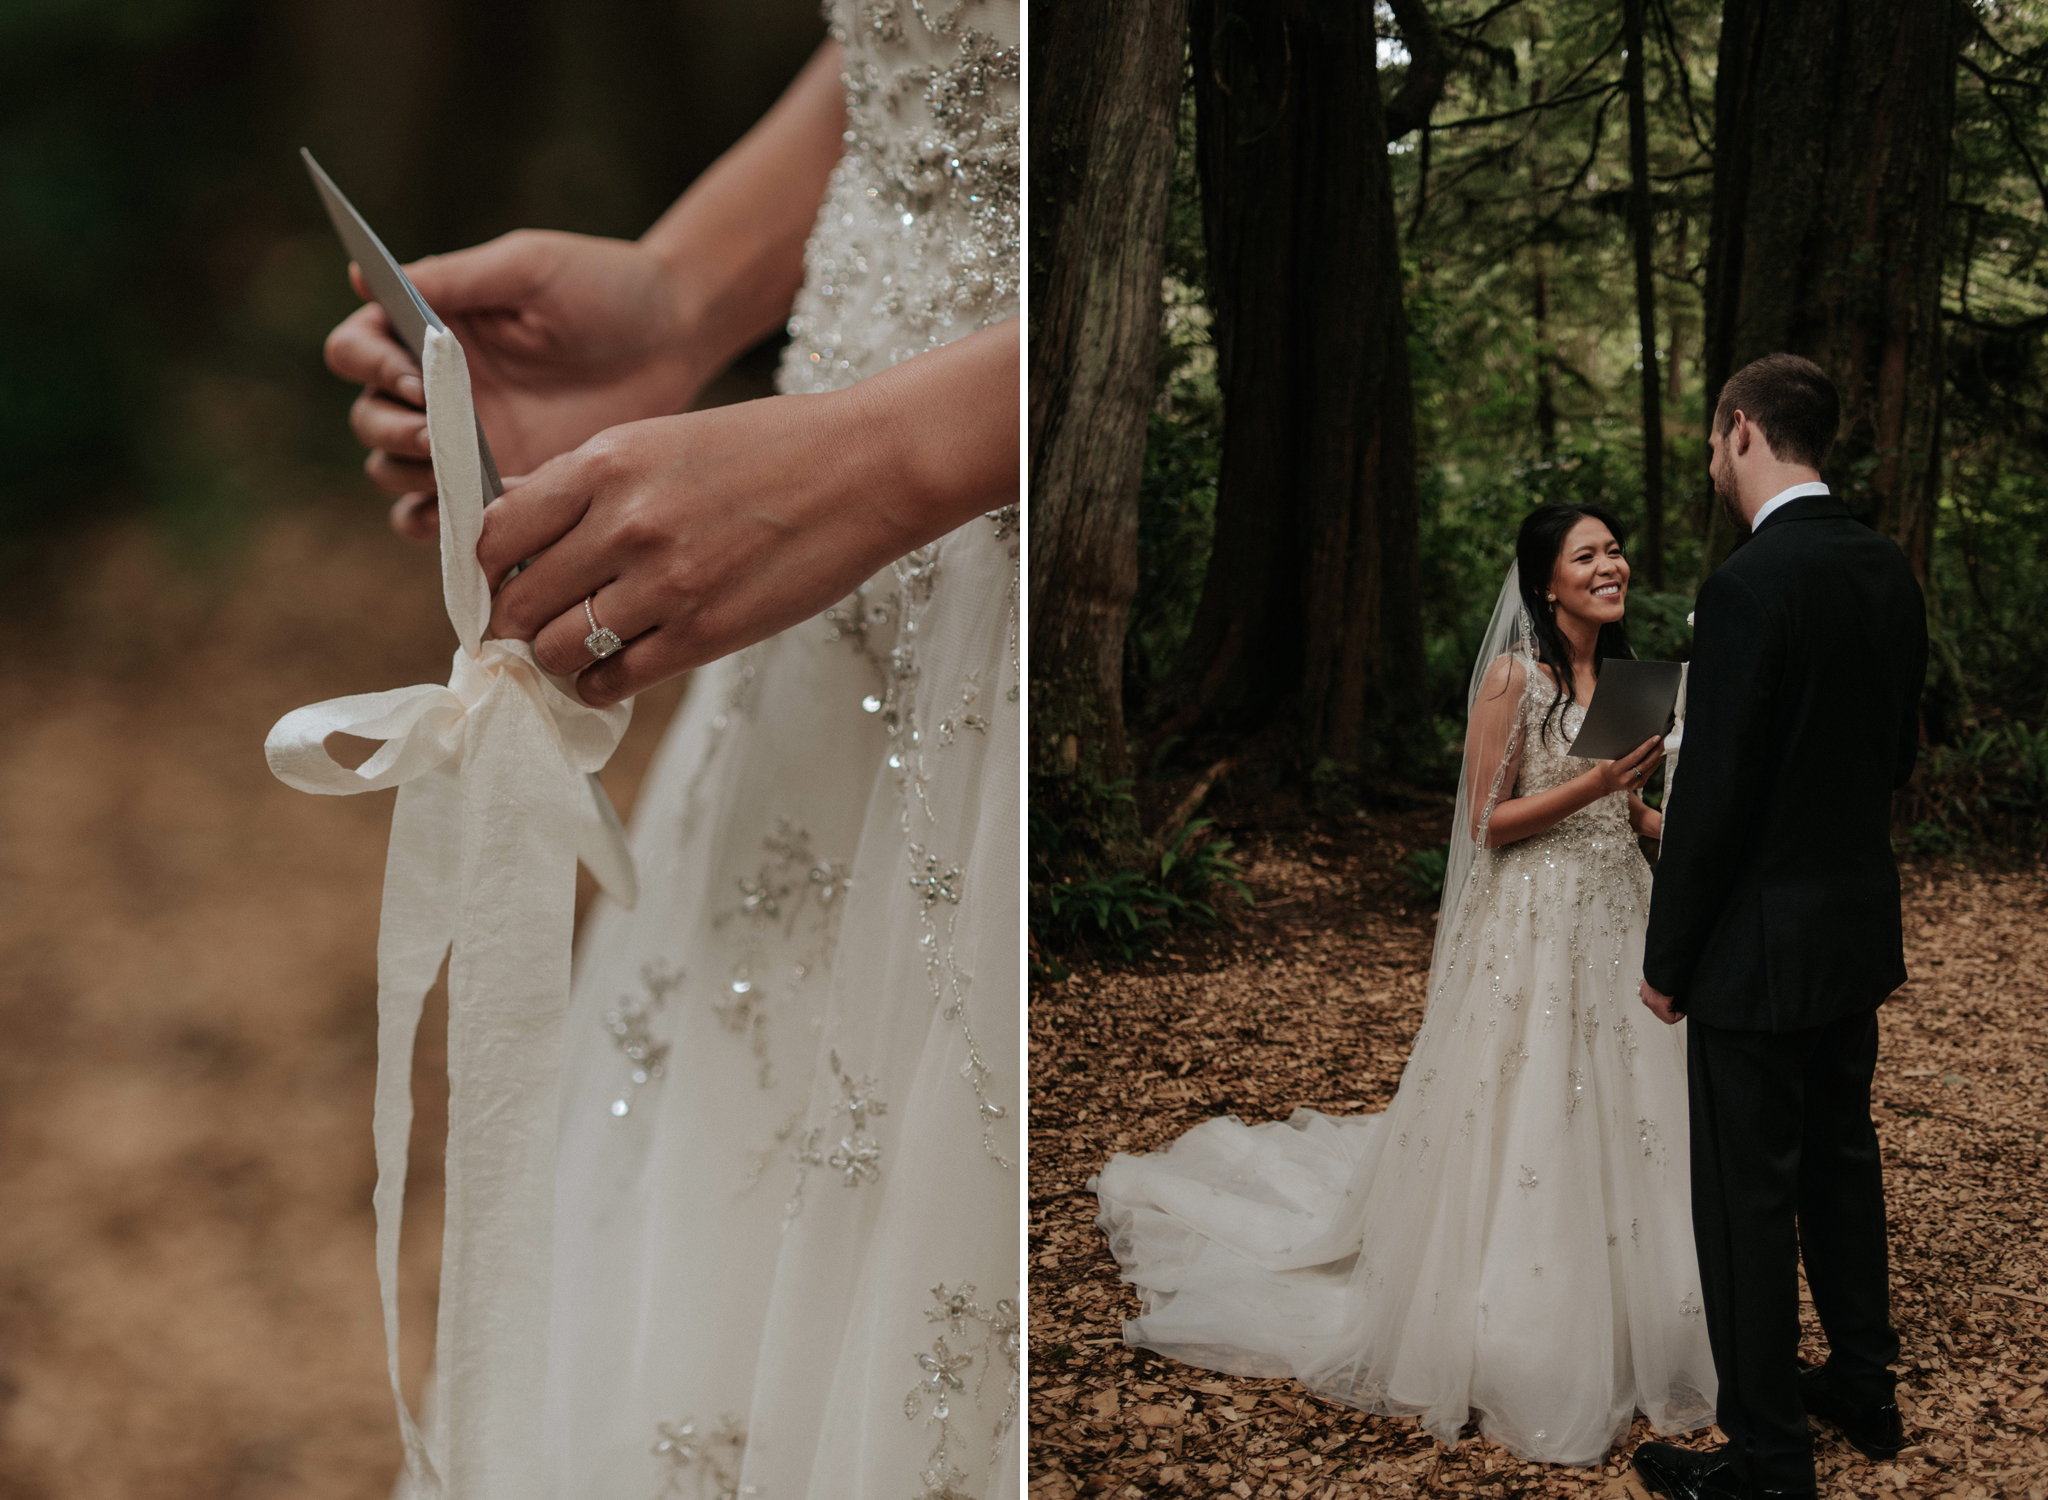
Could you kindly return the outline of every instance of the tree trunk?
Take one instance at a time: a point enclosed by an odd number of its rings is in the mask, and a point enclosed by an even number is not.
[[[1126,620],[1137,577],[1137,507],[1160,329],[1163,242],[1185,56],[1186,0],[1061,0],[1043,7],[1033,31],[1031,102],[1033,125],[1029,412],[1032,768],[1113,781],[1127,772],[1120,671]]]
[[[1535,415],[1540,457],[1547,461],[1556,458],[1558,422],[1556,364],[1550,321],[1550,286],[1547,247],[1539,244],[1531,248],[1535,263],[1533,307],[1536,346],[1535,363]]]
[[[1534,372],[1535,388],[1534,412],[1540,458],[1548,462],[1556,457],[1557,440],[1556,361],[1550,322],[1551,303],[1550,250],[1545,238],[1534,236],[1529,250],[1534,268],[1532,293],[1535,348]],[[1538,214],[1543,212],[1545,182],[1541,152],[1544,114],[1531,115],[1528,125],[1530,200]],[[1543,35],[1538,20],[1532,14],[1528,19],[1528,33],[1532,52]],[[1530,97],[1532,106],[1541,102],[1546,88],[1541,77],[1531,80]]]
[[[1842,395],[1843,426],[1826,477],[1854,512],[1896,540],[1924,580],[1938,483],[1939,397],[1943,379],[1939,300],[1946,188],[1959,32],[1951,6],[1932,0],[1726,0],[1716,90],[1716,161],[1706,295],[1704,367],[1708,421],[1726,377],[1752,359],[1777,350],[1805,355],[1826,369]],[[1709,566],[1734,542],[1733,527],[1717,513],[1709,544]]]
[[[1202,597],[1175,683],[1183,705],[1162,732],[1206,721],[1246,729],[1293,712],[1306,762],[1403,763],[1421,754],[1398,743],[1401,734],[1424,731],[1413,413],[1395,212],[1387,160],[1388,125],[1377,76],[1373,7],[1340,0],[1194,0],[1191,16],[1199,165],[1225,426],[1214,546]],[[1434,92],[1416,88],[1413,74],[1399,101],[1409,125],[1426,116]]]
[[[1644,0],[1623,0],[1626,55],[1624,82],[1627,96],[1631,174],[1628,208],[1633,245],[1641,363],[1643,529],[1640,552],[1651,589],[1664,588],[1664,504],[1663,433],[1657,353],[1654,274],[1654,223],[1649,176],[1644,47]]]

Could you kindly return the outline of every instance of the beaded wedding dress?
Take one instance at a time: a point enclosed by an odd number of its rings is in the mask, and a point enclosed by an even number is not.
[[[580,940],[564,1089],[546,1428],[552,1489],[563,1500],[759,1495],[764,1500],[932,1500],[1014,1494],[1018,1469],[1020,1073],[1018,527],[1014,508],[975,521],[897,563],[827,615],[698,671],[651,769],[632,822],[641,893],[635,911],[599,905]],[[837,388],[1017,313],[1019,7],[1011,0],[836,0],[829,19],[846,55],[848,143],[817,220],[778,384],[787,393]]]
[[[1389,1109],[1343,1119],[1300,1108],[1285,1122],[1205,1121],[1154,1155],[1114,1155],[1094,1183],[1111,1249],[1142,1296],[1143,1315],[1125,1325],[1128,1342],[1229,1374],[1294,1377],[1323,1395],[1367,1410],[1414,1417],[1447,1444],[1475,1417],[1484,1435],[1525,1459],[1588,1466],[1625,1432],[1638,1408],[1666,1434],[1710,1423],[1716,1382],[1704,1324],[1690,1218],[1684,1037],[1649,1017],[1636,995],[1652,878],[1617,792],[1530,838],[1489,851],[1466,835],[1453,856],[1424,1023]],[[1458,828],[1483,827],[1498,799],[1554,788],[1587,768],[1564,753],[1585,715],[1576,703],[1554,712],[1552,680],[1526,656],[1526,618],[1513,630],[1513,575],[1495,619],[1511,622],[1503,651],[1481,651]]]

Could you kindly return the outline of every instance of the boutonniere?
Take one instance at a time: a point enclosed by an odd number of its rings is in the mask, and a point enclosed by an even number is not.
[[[1695,611],[1687,613],[1686,620],[1687,628],[1695,628]]]

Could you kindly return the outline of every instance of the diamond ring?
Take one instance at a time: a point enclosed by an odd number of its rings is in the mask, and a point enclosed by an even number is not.
[[[583,604],[591,630],[583,644],[594,660],[602,660],[620,651],[623,644],[619,636],[609,628],[599,625],[595,618],[591,603],[591,598],[587,597]]]

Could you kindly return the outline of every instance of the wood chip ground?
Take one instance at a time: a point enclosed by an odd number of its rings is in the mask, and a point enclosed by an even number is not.
[[[1292,1381],[1227,1378],[1123,1346],[1119,1328],[1139,1307],[1106,1251],[1084,1182],[1113,1150],[1153,1150],[1212,1114],[1278,1120],[1301,1104],[1340,1114],[1385,1108],[1421,1018],[1434,908],[1407,895],[1394,869],[1442,815],[1410,814],[1300,824],[1280,832],[1236,829],[1259,904],[1227,930],[1184,938],[1162,958],[1133,968],[1078,967],[1064,983],[1035,985],[1031,1003],[1029,1485],[1035,1500],[1184,1494],[1320,1500],[1373,1496],[1618,1497],[1631,1491],[1627,1455],[1652,1433],[1641,1419],[1602,1465],[1584,1470],[1526,1464],[1474,1435],[1448,1450],[1407,1422],[1369,1416],[1317,1399]],[[1921,866],[1905,871],[1909,984],[1885,1008],[1875,1099],[1889,1192],[1895,1318],[1903,1339],[1901,1400],[1912,1446],[1896,1462],[1868,1463],[1829,1429],[1817,1437],[1822,1495],[1880,1500],[2048,1498],[2048,1105],[2048,879],[2039,871],[1988,873]],[[1807,1356],[1821,1354],[1818,1326],[1806,1306]]]

